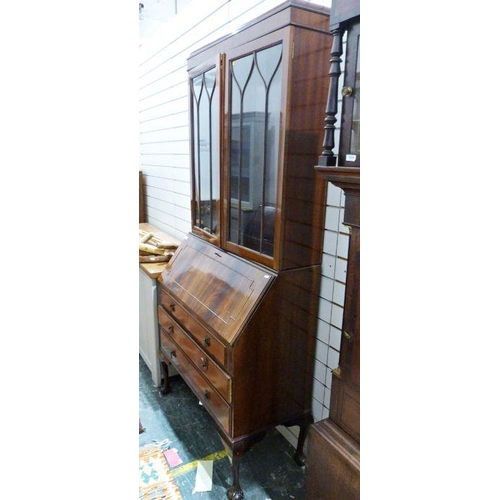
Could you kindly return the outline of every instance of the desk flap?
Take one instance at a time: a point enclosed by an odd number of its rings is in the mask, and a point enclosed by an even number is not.
[[[249,317],[270,284],[277,275],[252,263],[227,253],[215,246],[197,237],[190,234],[181,244],[162,275],[162,281],[171,294],[189,310],[193,312],[201,322],[205,323],[230,343],[234,340],[241,328]]]

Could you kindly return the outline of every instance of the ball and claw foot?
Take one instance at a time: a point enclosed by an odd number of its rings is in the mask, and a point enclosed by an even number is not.
[[[227,491],[226,495],[229,500],[242,500],[244,499],[244,495],[243,491],[239,488],[232,486]]]
[[[295,462],[300,466],[305,466],[306,462],[306,457],[304,453],[300,452],[296,452],[293,457]]]
[[[171,392],[171,390],[169,386],[165,387],[161,387],[160,389],[160,393],[162,396],[167,394]]]

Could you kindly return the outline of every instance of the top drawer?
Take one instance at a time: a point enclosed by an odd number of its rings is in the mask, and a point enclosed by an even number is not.
[[[219,341],[207,330],[201,325],[167,292],[163,286],[159,286],[158,304],[174,318],[180,325],[194,337],[207,353],[211,355],[223,366],[225,366],[225,346]]]

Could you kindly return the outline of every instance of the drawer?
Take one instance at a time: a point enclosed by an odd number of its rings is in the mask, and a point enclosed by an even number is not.
[[[218,340],[186,311],[170,294],[168,294],[164,287],[159,287],[158,305],[166,311],[187,331],[195,338],[202,348],[218,361],[223,366],[225,366],[225,346]]]
[[[227,402],[231,403],[232,399],[231,388],[231,378],[200,348],[196,344],[177,323],[167,314],[160,308],[158,314],[159,323],[164,330],[162,334],[170,337],[184,352],[191,361],[219,392]]]
[[[209,412],[220,424],[226,433],[230,434],[230,419],[231,411],[230,407],[210,384],[198,371],[190,362],[188,358],[162,328],[160,328],[160,345],[161,353],[166,356],[199,399],[206,407]]]

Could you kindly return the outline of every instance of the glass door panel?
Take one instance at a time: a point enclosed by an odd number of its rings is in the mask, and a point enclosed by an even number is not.
[[[230,81],[230,150],[229,154],[230,174],[229,186],[230,194],[229,241],[268,256],[274,257],[274,233],[276,209],[279,138],[281,110],[282,62],[282,43],[252,53],[243,57],[234,59],[229,62]]]
[[[191,98],[193,118],[192,122],[193,150],[193,225],[210,234],[219,234],[219,215],[218,211],[220,195],[219,190],[220,181],[219,176],[219,115],[217,78],[216,68],[214,67],[191,79]]]

